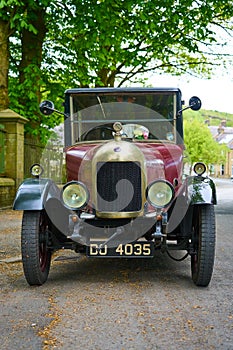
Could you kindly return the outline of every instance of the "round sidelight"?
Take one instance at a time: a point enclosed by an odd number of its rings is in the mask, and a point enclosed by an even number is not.
[[[204,163],[199,162],[195,164],[193,169],[195,173],[199,176],[200,176],[206,172],[206,167]]]
[[[152,206],[156,208],[163,208],[168,206],[171,202],[174,197],[174,189],[170,182],[163,180],[157,180],[153,182],[147,187],[146,195],[147,199]]]
[[[62,199],[65,206],[72,209],[80,209],[87,205],[87,204],[89,200],[89,194],[88,190],[84,184],[78,181],[71,181],[64,186],[62,192]]]
[[[40,164],[36,163],[32,165],[30,169],[30,172],[32,176],[36,177],[40,177],[44,171],[43,167]]]

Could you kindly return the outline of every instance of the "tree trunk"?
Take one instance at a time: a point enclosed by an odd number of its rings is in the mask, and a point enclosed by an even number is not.
[[[0,53],[1,51],[0,58],[0,110],[3,110],[9,108],[8,86],[8,82],[9,60],[9,36],[10,34],[9,21],[5,21],[1,19],[0,20]]]
[[[22,58],[19,67],[19,80],[20,84],[24,84],[30,78],[30,84],[37,96],[39,103],[40,99],[40,84],[39,82],[41,74],[40,70],[42,59],[42,47],[44,39],[46,34],[45,15],[45,9],[32,9],[31,10],[29,6],[27,10],[28,22],[37,30],[36,34],[31,31],[27,29],[22,29],[22,40],[21,38],[22,46]],[[21,97],[21,103],[28,100],[28,96],[25,92]],[[24,85],[28,86],[27,84]]]
[[[97,72],[97,74],[100,79],[100,81],[104,84],[99,86],[112,87],[114,86],[115,78],[116,71],[110,71],[112,70],[105,68],[103,68]],[[96,87],[98,87],[97,84]]]

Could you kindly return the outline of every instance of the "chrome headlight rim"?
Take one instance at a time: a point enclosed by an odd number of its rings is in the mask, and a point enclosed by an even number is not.
[[[78,210],[83,208],[87,206],[88,202],[89,202],[90,196],[89,192],[85,184],[80,181],[76,181],[72,180],[72,181],[66,183],[63,187],[61,193],[61,199],[64,206],[69,209],[74,210]],[[65,199],[64,198],[64,194],[69,190],[67,189],[72,190],[72,186],[74,190],[75,186],[76,187],[76,191],[74,191],[74,195],[77,195],[77,192],[78,188],[82,190],[84,195],[83,199],[80,201],[80,205],[72,205],[72,203],[70,203]]]
[[[201,162],[197,162],[193,167],[193,169],[196,175],[201,176],[206,172],[206,168],[207,169],[205,164]]]
[[[42,166],[38,163],[34,163],[30,168],[30,171],[31,175],[37,178],[38,178],[43,174],[44,170]]]
[[[175,195],[175,191],[173,186],[169,181],[165,180],[158,179],[150,183],[147,187],[146,192],[146,196],[147,200],[154,208],[159,209],[166,208],[171,204],[173,200]],[[164,203],[160,205],[151,200],[150,195],[150,191],[153,186],[157,186],[159,184],[166,185],[170,192],[169,199]],[[159,191],[158,192],[159,194]]]

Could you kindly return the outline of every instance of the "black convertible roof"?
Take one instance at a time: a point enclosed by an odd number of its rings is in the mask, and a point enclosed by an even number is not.
[[[145,87],[147,88],[139,87],[116,88],[108,87],[99,87],[97,88],[79,88],[67,89],[64,94],[73,94],[78,93],[76,94],[89,93],[132,93],[130,92],[139,93],[145,93],[160,92],[164,93],[165,92],[177,92],[181,93],[179,88],[175,88],[167,87],[169,88],[163,87],[155,87],[157,88]]]

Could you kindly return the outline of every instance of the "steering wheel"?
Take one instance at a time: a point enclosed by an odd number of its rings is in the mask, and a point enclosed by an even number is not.
[[[93,132],[100,129],[103,129],[103,131],[106,130],[112,131],[113,132],[114,131],[113,127],[104,125],[99,125],[95,127],[94,127],[87,131],[85,135],[83,137],[83,141],[88,141],[88,136]]]

